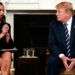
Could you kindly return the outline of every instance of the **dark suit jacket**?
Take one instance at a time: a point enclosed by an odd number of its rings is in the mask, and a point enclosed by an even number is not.
[[[65,40],[65,38],[64,27],[62,23],[58,21],[54,21],[50,23],[49,28],[49,39],[48,43],[49,47],[50,48],[52,53],[51,54],[55,56],[57,56],[61,53],[64,53],[66,56],[67,51],[66,47],[65,43],[66,45]],[[73,17],[71,29],[71,34],[70,38],[71,44],[71,53],[70,51],[72,59],[74,56],[75,58],[75,18]]]

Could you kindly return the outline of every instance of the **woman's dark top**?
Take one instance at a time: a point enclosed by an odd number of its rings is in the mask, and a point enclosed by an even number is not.
[[[11,38],[8,43],[7,41],[6,43],[6,37],[4,35],[4,37],[0,39],[0,51],[2,51],[2,49],[12,49],[14,46],[13,40]]]

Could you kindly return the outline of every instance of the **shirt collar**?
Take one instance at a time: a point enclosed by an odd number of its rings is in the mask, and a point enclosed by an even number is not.
[[[67,22],[68,25],[71,25],[72,23],[72,16]]]

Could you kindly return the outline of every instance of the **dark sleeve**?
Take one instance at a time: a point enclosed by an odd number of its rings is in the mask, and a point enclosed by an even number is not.
[[[5,47],[10,49],[14,48],[14,42],[11,38],[8,44],[7,42]]]
[[[49,49],[50,47],[51,53],[52,55],[56,55],[57,57],[61,52],[62,54],[61,48],[59,46],[57,39],[56,38],[58,37],[56,37],[54,29],[52,25],[54,24],[52,23],[50,23],[49,27],[49,31],[48,44]]]
[[[3,42],[1,37],[0,42],[0,50],[4,49],[3,48]]]
[[[3,39],[0,39],[0,48],[3,49],[10,49],[14,48],[14,43],[12,39],[10,39],[8,43],[6,42],[5,38],[1,38]]]

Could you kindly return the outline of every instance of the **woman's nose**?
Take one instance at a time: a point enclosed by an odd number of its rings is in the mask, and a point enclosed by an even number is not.
[[[4,11],[1,11],[1,15],[4,15]]]

